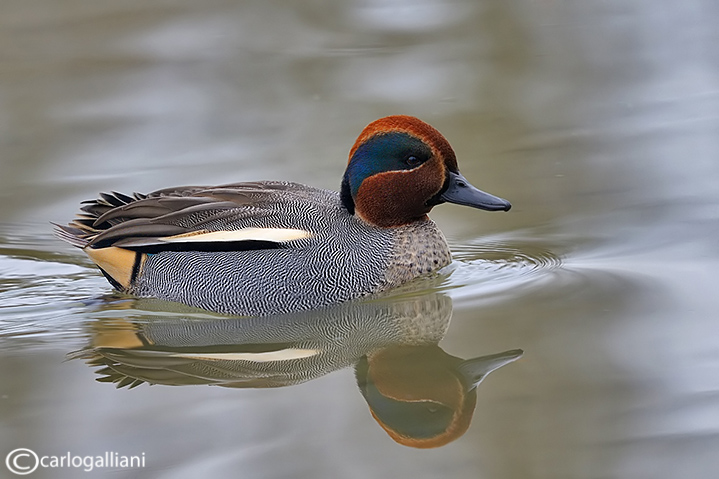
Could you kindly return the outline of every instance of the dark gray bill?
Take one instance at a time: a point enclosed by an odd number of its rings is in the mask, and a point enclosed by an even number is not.
[[[507,201],[503,199],[482,191],[473,186],[459,173],[449,172],[449,185],[445,192],[440,196],[441,200],[452,203],[469,206],[489,211],[507,211],[511,208],[511,204]]]

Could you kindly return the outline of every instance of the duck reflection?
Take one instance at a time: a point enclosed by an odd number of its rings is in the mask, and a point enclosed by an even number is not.
[[[237,388],[260,388],[279,387],[302,383],[354,364],[358,386],[375,420],[398,443],[418,448],[439,447],[459,437],[468,429],[475,407],[477,385],[492,371],[519,358],[523,351],[516,350],[465,360],[447,354],[438,345],[448,326],[452,310],[451,299],[442,293],[429,295],[350,303],[315,311],[270,317],[201,320],[176,317],[145,322],[122,319],[103,319],[91,324],[91,344],[85,349],[70,356],[86,359],[90,365],[98,367],[99,381],[115,383],[117,387],[135,387],[141,384],[188,385],[206,384]]]

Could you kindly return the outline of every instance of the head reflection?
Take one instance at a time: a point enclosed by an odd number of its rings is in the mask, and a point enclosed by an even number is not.
[[[360,359],[356,367],[357,382],[374,418],[397,443],[419,448],[438,447],[447,444],[465,433],[471,421],[476,401],[476,386],[492,371],[521,357],[522,350],[512,350],[497,354],[466,360],[449,355],[436,345],[419,346],[398,346],[382,349]]]
[[[99,381],[115,383],[117,387],[135,387],[141,384],[186,385],[206,384],[237,388],[258,388],[279,387],[302,383],[354,364],[358,386],[375,420],[397,443],[418,448],[438,447],[458,438],[467,430],[473,414],[476,400],[476,387],[488,373],[520,357],[520,350],[465,360],[447,354],[437,345],[446,332],[452,310],[450,298],[442,293],[383,301],[353,302],[322,310],[273,317],[200,320],[178,317],[148,321],[133,321],[126,319],[103,319],[91,324],[91,345],[72,356],[86,359],[90,365],[98,367]]]

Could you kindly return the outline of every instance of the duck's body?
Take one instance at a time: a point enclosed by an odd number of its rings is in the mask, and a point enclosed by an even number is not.
[[[80,216],[68,226],[59,227],[59,236],[85,251],[117,289],[134,295],[175,301],[218,312],[245,315],[264,315],[311,309],[387,290],[445,266],[451,261],[449,248],[439,228],[425,215],[435,204],[450,201],[492,210],[508,210],[510,203],[472,188],[457,171],[455,156],[445,139],[430,126],[412,117],[397,116],[378,120],[368,126],[353,147],[341,193],[285,182],[240,183],[215,187],[187,187],[167,189],[131,197],[116,193],[88,202]]]
[[[397,286],[423,273],[432,271],[449,263],[450,253],[442,234],[431,220],[425,220],[394,228],[384,228],[371,225],[351,214],[343,207],[338,193],[293,183],[277,182],[259,182],[210,187],[186,187],[156,192],[119,206],[104,205],[108,200],[119,204],[122,196],[113,196],[90,204],[87,208],[98,217],[111,211],[122,212],[122,221],[104,239],[102,233],[95,238],[97,248],[86,250],[93,260],[107,248],[131,249],[133,253],[125,261],[131,260],[136,271],[128,276],[113,278],[117,288],[140,297],[155,297],[184,303],[219,312],[248,315],[274,314],[307,309],[341,302]],[[157,244],[157,236],[171,237],[199,230],[212,232],[245,232],[253,228],[252,239],[242,239],[226,233],[224,244],[220,241]],[[287,241],[273,241],[270,235],[278,231],[298,238]],[[113,218],[96,226],[100,231],[109,232]],[[142,227],[150,229],[155,237],[135,236]],[[134,215],[133,210],[144,216],[140,225],[127,219]],[[201,240],[201,234],[186,238]],[[110,250],[111,255],[123,252]]]

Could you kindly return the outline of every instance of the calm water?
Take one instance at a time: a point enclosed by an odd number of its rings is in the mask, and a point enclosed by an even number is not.
[[[714,2],[532,1],[347,0],[342,2],[0,1],[0,460],[0,477],[15,477],[3,467],[7,452],[24,446],[41,455],[145,455],[145,468],[96,469],[87,475],[112,478],[279,477],[534,478],[708,478],[719,470],[719,94],[718,9]],[[441,273],[379,302],[250,324],[157,302],[118,297],[82,253],[53,238],[49,221],[69,221],[82,201],[102,191],[147,191],[167,186],[264,179],[285,179],[337,189],[350,146],[365,123],[395,112],[416,115],[436,126],[454,146],[464,175],[477,186],[512,201],[511,213],[492,214],[450,205],[437,207],[432,214],[451,242],[455,262]],[[476,390],[476,409],[465,389],[467,360],[521,348],[525,356],[491,374]],[[419,449],[392,440],[392,430],[425,437],[472,418],[469,429],[441,448]],[[79,469],[39,469],[29,477],[81,477]],[[408,412],[416,396],[431,402],[434,409]]]

